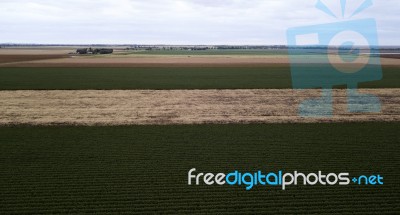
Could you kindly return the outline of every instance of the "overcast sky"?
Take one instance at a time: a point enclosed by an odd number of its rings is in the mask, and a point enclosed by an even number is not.
[[[399,32],[400,24],[400,0],[375,0],[373,6],[361,13],[349,19],[348,15],[364,0],[349,0],[345,18],[341,17],[340,6],[340,0],[324,0],[339,18],[332,17],[314,8],[317,0],[0,0],[0,43],[11,42],[15,43],[78,44],[98,43],[111,44],[249,44],[253,45],[262,44],[286,44],[286,30],[290,27],[318,24],[371,17],[377,19],[380,45],[400,45],[400,36]]]

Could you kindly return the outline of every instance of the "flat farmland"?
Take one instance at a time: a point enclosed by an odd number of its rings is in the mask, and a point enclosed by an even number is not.
[[[222,52],[204,53],[195,56],[188,52],[168,54],[161,51],[149,53],[125,53],[118,51],[114,55],[98,56],[85,56],[63,55],[71,51],[59,48],[48,50],[0,50],[0,214],[84,214],[151,214],[158,213],[181,214],[368,214],[394,214],[400,211],[399,189],[400,119],[400,61],[396,59],[382,59],[384,79],[359,84],[359,92],[376,95],[381,101],[382,112],[376,113],[349,113],[345,86],[335,86],[333,101],[334,116],[325,118],[305,118],[298,115],[298,105],[306,99],[320,97],[321,91],[317,89],[300,91],[292,89],[289,61],[283,53],[256,53]],[[359,186],[352,183],[348,186],[291,186],[285,192],[278,187],[256,186],[250,192],[239,186],[187,186],[187,173],[192,167],[202,172],[258,171],[301,171],[307,173],[320,170],[326,172],[350,172],[352,177],[361,174],[380,174],[384,176],[384,186]],[[325,65],[318,65],[319,57],[309,56],[315,61],[306,66],[323,70]]]
[[[12,126],[0,126],[0,206],[2,213],[11,214],[103,213],[110,214],[133,213],[162,213],[185,214],[191,213],[206,214],[212,213],[225,214],[255,213],[360,214],[395,214],[400,210],[399,185],[400,175],[398,169],[400,164],[399,123],[373,123],[294,124],[206,125],[83,127],[54,126],[50,127]],[[289,186],[285,192],[278,187],[256,186],[249,192],[242,186],[187,186],[187,171],[192,168],[205,172],[254,171],[258,170],[271,171],[283,170],[308,172],[321,170],[325,172],[337,172],[347,171],[352,174],[380,174],[384,176],[384,186],[361,186],[352,184],[348,186]]]
[[[171,67],[154,67],[106,68],[64,68],[60,67],[50,68],[0,68],[0,90],[87,90],[91,89],[98,90],[102,90],[155,89],[159,90],[182,89],[285,89],[292,88],[291,81],[290,66],[283,64],[270,64],[269,66],[253,67],[228,66],[216,67],[183,67],[179,64]],[[378,81],[361,83],[359,88],[396,88],[400,87],[400,66],[390,66],[383,66],[383,79]],[[320,65],[314,65],[317,69]]]

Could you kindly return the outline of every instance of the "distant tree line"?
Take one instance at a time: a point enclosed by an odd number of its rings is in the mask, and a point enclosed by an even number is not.
[[[113,53],[113,49],[107,49],[105,48],[99,49],[85,48],[81,48],[76,50],[76,53],[81,54],[111,54]]]

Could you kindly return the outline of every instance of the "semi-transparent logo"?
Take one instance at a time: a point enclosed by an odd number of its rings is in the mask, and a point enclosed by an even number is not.
[[[290,172],[286,172],[282,170],[275,172],[268,172],[260,170],[253,172],[241,172],[237,170],[227,173],[210,173],[198,172],[195,167],[189,170],[187,175],[188,185],[197,185],[195,186],[203,185],[210,186],[214,185],[223,186],[243,186],[246,190],[250,190],[257,186],[270,187],[279,187],[283,190],[290,186],[313,186],[317,185],[324,186],[347,186],[351,185],[366,186],[379,186],[384,185],[384,178],[379,174],[350,176],[350,173],[346,172],[336,173],[325,173],[321,171],[306,173],[296,171]]]
[[[339,85],[347,85],[347,101],[348,111],[354,113],[377,112],[381,111],[380,99],[373,95],[361,94],[357,90],[359,83],[380,80],[382,77],[376,21],[372,18],[353,20],[355,16],[372,5],[372,0],[360,1],[360,4],[349,13],[346,6],[349,3],[345,0],[334,0],[341,6],[341,12],[338,16],[323,1],[319,0],[316,5],[317,9],[321,10],[327,15],[337,17],[339,22],[317,25],[296,27],[288,29],[287,34],[292,77],[292,84],[294,89],[310,89],[317,88],[321,89],[322,94],[320,98],[306,99],[299,106],[299,115],[306,117],[329,117],[333,115],[333,100],[332,87]]]

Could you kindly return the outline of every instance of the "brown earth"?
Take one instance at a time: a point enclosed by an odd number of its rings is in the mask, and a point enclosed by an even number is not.
[[[243,67],[262,67],[276,65],[286,65],[290,63],[287,57],[240,57],[223,56],[215,57],[168,57],[163,56],[139,57],[89,57],[73,56],[71,57],[58,57],[55,59],[50,59],[30,61],[10,63],[0,63],[0,67],[178,67],[224,67],[228,66]],[[382,65],[400,65],[400,60],[387,58],[381,60]],[[318,61],[309,63],[319,63]]]
[[[1,55],[0,53],[0,65],[3,64],[14,63],[30,61],[35,61],[53,59],[66,58],[70,56],[66,55],[24,55],[20,54],[12,55]]]
[[[306,90],[302,91],[292,90],[173,90],[169,91],[143,90],[121,91],[117,90],[105,91],[0,91],[0,125],[19,124],[48,125],[57,124],[86,125],[130,125],[135,124],[139,125],[158,124],[193,124],[212,123],[216,124],[235,123],[289,123],[334,122],[375,121],[400,121],[400,89],[363,89],[359,92],[373,94],[381,98],[382,112],[378,113],[348,113],[347,108],[346,92],[342,90],[334,90],[334,116],[325,118],[306,118],[298,116],[298,105],[307,98],[320,96],[320,92],[316,90]]]
[[[190,67],[217,66],[224,66],[229,65],[236,66],[249,67],[264,66],[272,64],[286,64],[289,62],[287,58],[278,56],[274,57],[257,57],[215,56],[211,57],[209,56],[194,56],[192,57],[184,56],[116,56],[110,55],[112,56],[71,56],[67,58],[62,58],[58,57],[53,59],[38,59],[32,62],[30,57],[26,55],[26,62],[13,62],[3,63],[0,61],[0,67],[166,67],[185,66]],[[0,59],[2,58],[8,59],[6,55],[0,55]]]
[[[92,58],[94,59],[77,57],[75,58],[48,60],[44,60],[7,64],[0,64],[0,67],[65,67],[69,68],[86,67],[224,67],[228,66],[241,67],[261,67],[286,64],[288,63],[284,60],[255,60],[257,59],[249,60],[245,60],[230,58],[225,59],[221,58],[217,59],[213,58],[165,58],[166,57],[158,58],[117,58]]]
[[[34,62],[42,60],[58,59],[63,58],[69,58],[68,54],[71,50],[63,48],[31,48],[0,48],[0,66],[15,65],[22,64],[28,62]]]
[[[400,59],[400,54],[388,54],[384,55],[381,55],[382,58],[387,58]]]

